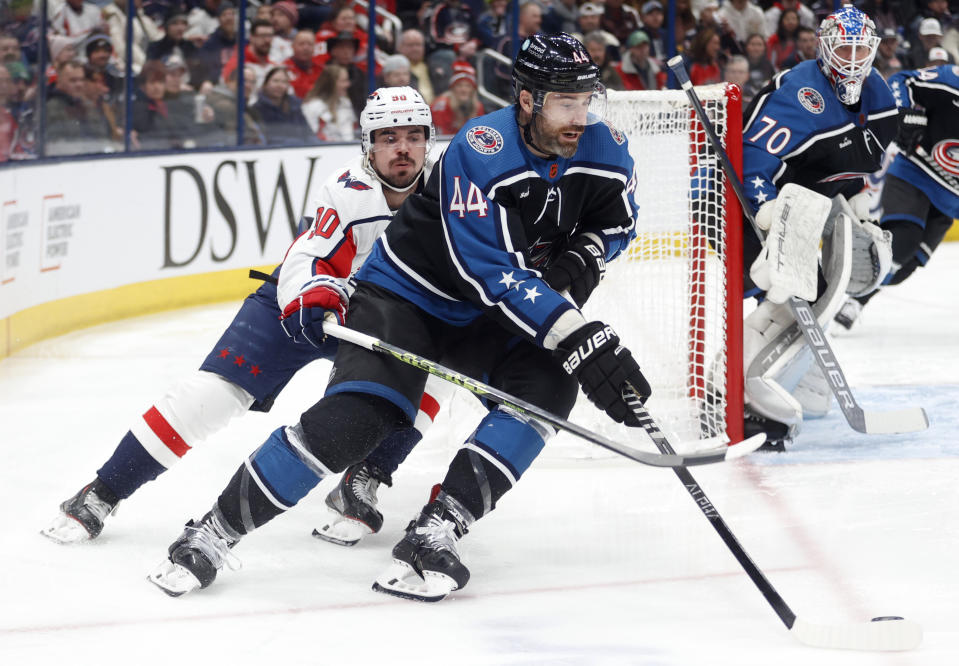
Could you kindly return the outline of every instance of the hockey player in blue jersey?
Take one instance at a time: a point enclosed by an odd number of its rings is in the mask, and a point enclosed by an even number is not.
[[[883,281],[883,286],[900,284],[918,268],[926,264],[959,214],[959,68],[950,64],[931,68],[900,71],[887,80],[901,111],[901,125],[896,141],[899,150],[887,171],[881,197],[881,227],[893,235],[893,268]],[[863,296],[850,298],[836,316],[836,321],[847,328],[851,327],[864,306],[878,291]]]
[[[781,450],[798,431],[804,414],[821,411],[830,398],[829,390],[817,377],[818,365],[807,378],[803,376],[811,358],[802,338],[790,335],[794,322],[785,301],[793,294],[814,302],[813,308],[821,324],[827,325],[849,294],[865,294],[875,289],[891,262],[890,239],[868,220],[868,204],[861,195],[865,177],[881,168],[885,148],[896,135],[898,112],[892,93],[872,65],[879,40],[873,22],[859,10],[848,5],[824,19],[819,30],[817,58],[775,75],[744,112],[743,149],[743,184],[760,226],[770,231],[765,247],[750,228],[744,234],[746,276],[745,295],[763,297],[763,302],[744,321],[744,368],[746,380],[746,434],[767,433],[766,449]],[[841,218],[828,200],[839,195],[850,220],[852,243],[850,267],[839,262],[845,242],[833,222]],[[825,241],[822,272],[817,276],[817,257],[821,234]]]
[[[75,543],[97,538],[117,504],[180,461],[194,447],[247,410],[267,411],[295,373],[313,360],[334,358],[337,342],[312,335],[309,312],[344,309],[335,291],[309,290],[325,282],[335,287],[360,266],[404,199],[422,185],[433,135],[431,111],[416,91],[408,87],[380,89],[369,100],[360,118],[364,153],[339,170],[311,196],[312,210],[328,228],[334,219],[342,222],[342,227],[323,234],[304,233],[294,242],[290,259],[272,273],[279,278],[280,304],[277,285],[267,281],[245,300],[238,313],[197,371],[176,385],[135,421],[91,482],[61,504],[60,513],[41,533],[59,543]],[[321,528],[325,536],[340,543],[356,543],[364,530],[377,531],[383,516],[359,498],[374,497],[378,484],[385,481],[414,446],[438,409],[437,400],[425,393],[415,424],[405,424],[367,459],[351,467],[326,502],[335,517]],[[419,140],[390,146],[384,141],[398,133],[413,132]],[[294,263],[304,246],[314,255],[309,262]],[[431,382],[431,392],[451,393],[442,381]],[[380,134],[384,144],[373,146],[372,134]]]
[[[651,391],[635,360],[608,325],[586,321],[579,308],[602,277],[606,262],[617,257],[634,235],[635,214],[633,166],[623,133],[598,121],[606,102],[598,71],[583,45],[568,35],[535,35],[524,41],[513,67],[515,105],[470,121],[453,139],[422,192],[407,200],[359,275],[346,325],[478,378],[562,417],[570,413],[580,386],[592,401],[617,421],[638,425],[623,396],[628,384],[644,400]],[[383,437],[412,420],[427,375],[414,367],[350,344],[341,344],[325,396],[292,426],[276,430],[238,470],[207,515],[180,535],[150,579],[172,596],[210,585],[238,539],[293,506],[323,478],[361,460]],[[437,600],[466,584],[469,573],[458,557],[456,544],[473,522],[490,512],[527,469],[553,433],[553,427],[491,403],[488,413],[452,460],[446,476],[393,552],[394,568],[376,580],[376,589],[407,598]]]

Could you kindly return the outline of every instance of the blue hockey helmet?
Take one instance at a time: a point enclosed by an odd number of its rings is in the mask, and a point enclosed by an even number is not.
[[[818,46],[817,61],[822,72],[830,82],[839,100],[846,105],[853,105],[859,101],[864,83],[870,73],[880,40],[873,21],[863,12],[850,5],[845,5],[823,20],[818,31],[819,42]]]

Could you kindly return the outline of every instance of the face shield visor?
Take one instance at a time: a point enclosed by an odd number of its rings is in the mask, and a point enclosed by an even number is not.
[[[578,92],[546,92],[538,109],[533,109],[538,113],[551,125],[560,127],[592,125],[603,121],[607,108],[607,98],[605,86],[597,82],[592,91]]]

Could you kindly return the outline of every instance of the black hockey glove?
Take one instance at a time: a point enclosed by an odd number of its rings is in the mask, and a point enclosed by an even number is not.
[[[610,327],[600,322],[590,322],[571,334],[560,343],[555,354],[567,373],[576,377],[588,399],[605,412],[614,420],[633,427],[640,426],[639,421],[629,408],[622,395],[623,389],[628,382],[644,404],[651,393],[651,388],[628,349],[620,345],[620,340]]]
[[[557,291],[569,290],[570,295],[578,307],[583,306],[595,288],[604,277],[606,268],[603,248],[594,240],[586,236],[580,236],[571,240],[569,248],[556,259],[544,274],[544,279],[551,288]]]
[[[924,110],[913,107],[900,109],[899,122],[896,142],[902,152],[908,155],[914,153],[916,148],[923,140],[928,121]]]

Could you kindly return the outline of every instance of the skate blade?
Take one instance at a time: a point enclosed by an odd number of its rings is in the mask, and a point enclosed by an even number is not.
[[[61,512],[47,527],[40,531],[40,534],[57,543],[63,545],[69,545],[86,542],[92,540],[91,534],[87,531],[79,521]]]
[[[312,535],[321,540],[337,545],[350,547],[356,545],[364,536],[374,533],[365,523],[340,516],[336,518],[331,518],[329,522],[318,529],[313,530]]]
[[[171,597],[177,597],[191,592],[201,587],[200,581],[186,568],[167,559],[160,564],[148,575],[147,579]]]
[[[408,563],[394,559],[391,567],[373,582],[372,590],[409,600],[425,602],[437,602],[442,600],[458,587],[454,580],[447,575],[435,572],[425,572],[422,579]]]

